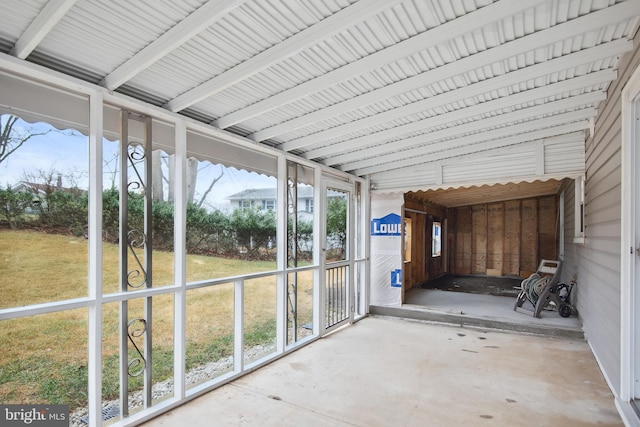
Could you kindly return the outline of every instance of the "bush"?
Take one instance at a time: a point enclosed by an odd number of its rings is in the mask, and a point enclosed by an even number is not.
[[[186,229],[187,253],[236,257],[240,254],[248,259],[273,259],[275,255],[276,227],[276,214],[273,210],[254,208],[236,210],[229,214],[219,210],[210,212],[190,202],[187,206]],[[0,215],[13,229],[34,226],[44,227],[48,231],[86,236],[88,220],[88,193],[80,190],[54,190],[41,197],[39,203],[34,206],[33,201],[37,196],[28,191],[22,191],[0,190]],[[175,207],[172,202],[154,201],[152,207],[152,243],[155,250],[174,250],[174,227]],[[107,242],[117,244],[119,240],[120,214],[120,193],[116,187],[103,190],[103,239]],[[311,259],[313,235],[313,224],[309,221],[299,221],[297,228],[297,251],[299,259]],[[130,230],[141,230],[144,223],[144,200],[136,195],[128,195],[128,225]],[[339,224],[327,231],[334,240],[341,242],[340,235],[335,235],[335,228],[344,222],[346,207],[336,204],[339,209],[328,224]],[[24,221],[31,206],[36,212],[36,220],[28,224]]]
[[[0,190],[0,215],[6,219],[11,229],[21,228],[26,211],[32,204],[33,200],[33,196],[30,192],[18,191],[13,191],[8,186],[6,190]]]

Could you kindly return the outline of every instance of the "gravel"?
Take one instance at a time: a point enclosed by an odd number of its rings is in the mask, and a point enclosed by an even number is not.
[[[189,370],[185,376],[187,386],[188,386],[208,381],[233,368],[233,357],[230,356],[219,360],[195,367]],[[152,388],[152,400],[156,400],[173,394],[173,377],[161,382],[155,383]],[[244,354],[245,361],[251,360],[256,360],[260,357],[275,352],[275,347],[272,343],[271,345],[258,345],[246,350]],[[88,424],[88,408],[80,408],[70,414],[71,427],[86,427]],[[103,421],[115,417],[119,417],[119,399],[108,401],[104,401],[102,407]],[[132,392],[129,396],[129,407],[131,413],[137,409],[143,407],[144,403],[143,390]]]

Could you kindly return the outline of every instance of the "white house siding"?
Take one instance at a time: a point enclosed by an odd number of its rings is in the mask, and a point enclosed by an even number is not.
[[[572,279],[577,279],[578,275],[578,262],[577,255],[578,245],[574,244],[575,232],[575,181],[567,179],[561,189],[564,193],[564,257],[561,261],[563,262],[561,273],[561,282],[569,284]],[[577,287],[572,290],[572,300],[574,304],[579,299],[580,289]]]
[[[620,294],[620,231],[621,209],[621,90],[633,72],[640,63],[640,35],[636,34],[633,51],[624,56],[621,60],[617,80],[610,84],[607,101],[600,105],[599,112],[595,122],[595,134],[586,141],[585,230],[585,245],[576,245],[578,294],[577,307],[581,315],[586,336],[603,370],[605,376],[614,390],[619,390],[620,382]]]

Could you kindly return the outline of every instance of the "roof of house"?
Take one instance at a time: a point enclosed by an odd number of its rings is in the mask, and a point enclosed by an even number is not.
[[[261,189],[247,189],[227,197],[228,200],[276,200],[276,188],[263,188]],[[309,198],[313,197],[313,187],[302,186],[298,188],[298,198]]]

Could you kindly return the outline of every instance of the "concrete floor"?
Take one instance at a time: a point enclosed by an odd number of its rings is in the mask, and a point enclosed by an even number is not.
[[[405,303],[400,306],[387,307],[375,306],[370,307],[371,313],[376,314],[447,323],[463,326],[473,326],[486,328],[503,329],[513,331],[562,337],[580,338],[584,336],[581,323],[577,316],[566,318],[561,317],[556,311],[550,311],[542,310],[540,319],[528,314],[513,310],[517,297],[474,294],[439,290],[413,288],[405,292]],[[523,308],[534,309],[527,301]]]
[[[175,426],[483,426],[623,426],[614,405],[613,398],[586,342],[582,339],[562,338],[442,325],[390,317],[371,316],[309,345],[256,371],[177,408],[146,423],[146,427]]]

